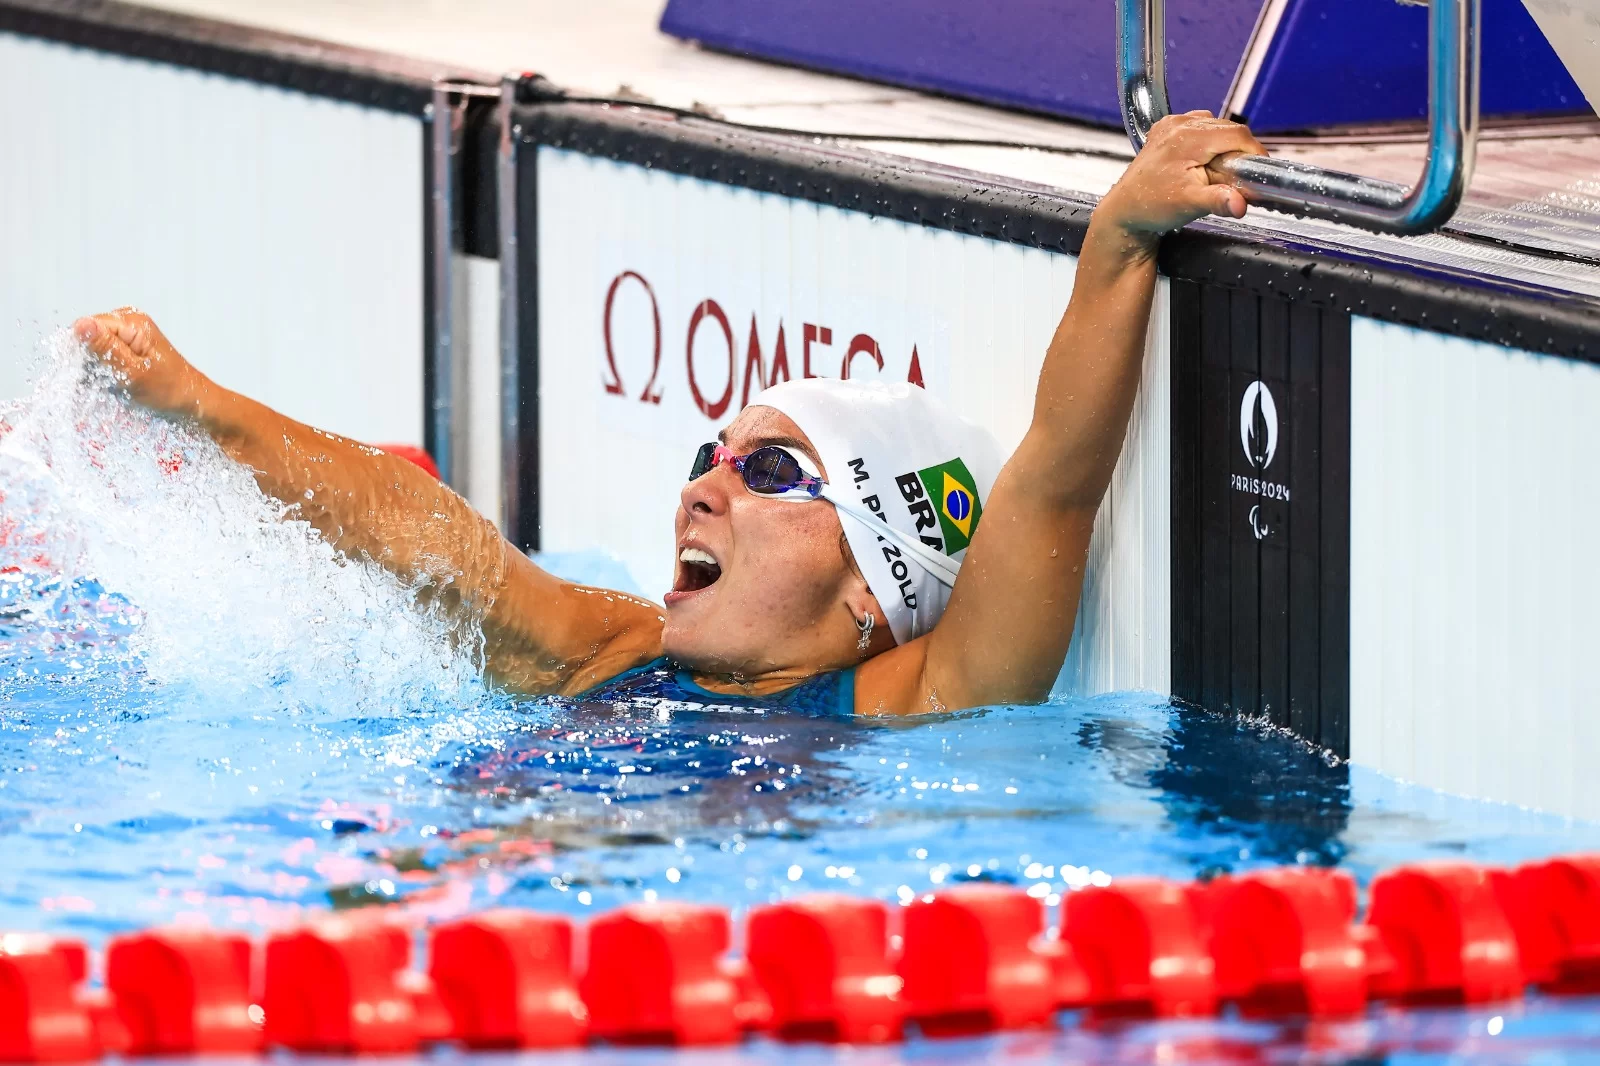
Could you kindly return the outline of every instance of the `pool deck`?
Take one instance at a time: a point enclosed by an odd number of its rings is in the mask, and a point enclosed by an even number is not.
[[[599,0],[581,5],[490,0],[452,4],[423,0],[164,0],[143,6],[242,24],[393,56],[413,71],[433,63],[448,74],[476,71],[489,82],[510,71],[537,71],[564,88],[600,95],[622,95],[700,111],[732,121],[838,136],[851,133],[1016,141],[1094,153],[1077,155],[1026,149],[872,141],[860,147],[946,169],[960,170],[995,185],[1102,195],[1120,175],[1131,152],[1123,132],[958,101],[929,94],[710,52],[659,32],[660,0]],[[1480,140],[1477,167],[1466,200],[1446,232],[1417,238],[1387,237],[1328,223],[1260,211],[1224,227],[1344,248],[1356,254],[1600,299],[1600,119],[1491,126]],[[1373,130],[1319,138],[1280,139],[1268,145],[1279,155],[1407,183],[1420,172],[1424,148],[1419,131]]]

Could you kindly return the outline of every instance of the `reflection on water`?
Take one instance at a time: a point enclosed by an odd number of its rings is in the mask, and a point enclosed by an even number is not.
[[[1200,829],[1233,832],[1246,840],[1250,858],[1264,862],[1336,865],[1346,857],[1341,835],[1347,823],[1350,801],[1348,766],[1313,747],[1290,740],[1268,725],[1229,722],[1226,729],[1215,717],[1177,713],[1162,741],[1168,758],[1147,777],[1150,785],[1160,791],[1171,822],[1183,833]],[[1219,850],[1209,868],[1225,873],[1238,865],[1238,857]],[[1261,743],[1241,742],[1239,734],[1255,732]]]
[[[1376,780],[1270,728],[1171,707],[1154,696],[1126,694],[905,721],[847,720],[674,705],[603,706],[560,700],[516,702],[494,695],[377,708],[283,700],[270,684],[222,700],[208,685],[150,678],[134,646],[141,612],[94,583],[19,568],[0,576],[0,804],[10,876],[0,883],[0,925],[101,935],[130,925],[201,917],[223,925],[273,926],[309,907],[391,905],[433,916],[503,902],[581,913],[641,898],[688,898],[737,906],[827,888],[904,901],[940,885],[975,879],[1023,884],[1054,907],[1062,895],[1090,881],[1136,873],[1187,877],[1278,863],[1346,863],[1364,878],[1381,866],[1422,856],[1463,854],[1501,861],[1600,844],[1595,828]]]
[[[754,1062],[804,1066],[845,1063],[855,1066],[960,1066],[988,1062],[1051,1064],[1055,1066],[1154,1066],[1218,1064],[1293,1064],[1297,1066],[1440,1066],[1583,1063],[1596,1062],[1595,1046],[1600,1046],[1600,1000],[1557,1002],[1545,1000],[1468,1010],[1451,1009],[1378,1012],[1360,1020],[1334,1023],[1213,1021],[1133,1022],[1094,1027],[1078,1023],[1056,1033],[1012,1033],[985,1038],[912,1042],[902,1046],[841,1048],[756,1042],[737,1049],[607,1049],[517,1057],[515,1061],[550,1066],[717,1066]],[[511,1066],[512,1056],[473,1055],[474,1066]]]

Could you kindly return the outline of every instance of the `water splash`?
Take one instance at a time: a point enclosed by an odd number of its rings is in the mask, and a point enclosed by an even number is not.
[[[58,583],[69,601],[88,579],[125,601],[128,630],[117,651],[137,661],[149,682],[181,685],[211,696],[264,696],[280,709],[330,708],[367,715],[470,700],[477,691],[479,634],[473,625],[453,622],[417,608],[413,589],[374,565],[345,558],[287,506],[262,494],[250,473],[202,434],[135,408],[119,395],[109,374],[65,330],[47,339],[44,367],[30,398],[0,408],[0,569]],[[70,609],[63,618],[22,627],[39,638],[58,641],[75,620]]]

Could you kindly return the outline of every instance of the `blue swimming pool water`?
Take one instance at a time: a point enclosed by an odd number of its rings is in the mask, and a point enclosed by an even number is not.
[[[736,908],[824,888],[901,901],[962,880],[999,880],[1027,887],[1052,907],[1077,886],[1137,873],[1181,878],[1280,863],[1343,864],[1362,880],[1395,863],[1445,855],[1499,862],[1600,847],[1600,827],[1446,796],[1354,769],[1265,726],[1175,708],[1155,695],[1128,693],[896,722],[840,720],[652,705],[616,707],[504,699],[474,682],[471,634],[410,610],[407,592],[382,575],[335,557],[200,441],[140,418],[65,362],[27,405],[4,412],[0,447],[0,799],[0,929],[43,930],[100,941],[119,930],[178,920],[263,930],[326,907],[393,907],[432,917],[507,903],[581,916],[640,898],[683,898]],[[858,1054],[850,1061],[1509,1061],[1578,1061],[1600,1038],[1600,1021],[1588,1001],[1537,1001],[1485,1010],[1390,1013],[1318,1029],[1217,1021],[922,1044]],[[588,577],[611,564],[585,556],[546,559],[555,568]],[[833,1061],[833,1050],[782,1050],[786,1061]],[[606,1053],[618,1061],[661,1062],[661,1053]],[[738,1054],[777,1057],[760,1045]]]

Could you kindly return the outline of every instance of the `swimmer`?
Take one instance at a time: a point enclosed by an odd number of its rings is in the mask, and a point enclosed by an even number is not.
[[[1242,217],[1247,202],[1213,166],[1228,155],[1266,153],[1242,125],[1194,112],[1164,119],[1095,211],[1078,262],[1073,295],[1045,355],[1030,428],[1003,466],[994,440],[915,386],[814,379],[780,383],[760,394],[711,442],[684,459],[687,476],[675,517],[675,577],[664,606],[621,593],[566,583],[541,570],[459,497],[406,460],[298,423],[209,380],[184,360],[148,318],[130,309],[78,320],[76,336],[123,379],[130,399],[157,414],[196,425],[343,554],[377,563],[413,586],[426,605],[472,618],[482,628],[484,668],[491,681],[514,692],[608,702],[636,698],[867,714],[904,714],[1044,700],[1065,659],[1078,607],[1093,524],[1122,446],[1139,380],[1162,235],[1208,214]],[[596,470],[594,492],[629,492],[624,472]],[[561,461],[585,462],[578,446]]]

